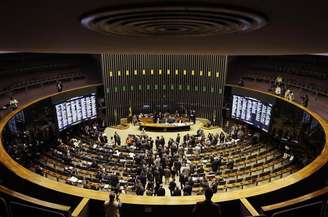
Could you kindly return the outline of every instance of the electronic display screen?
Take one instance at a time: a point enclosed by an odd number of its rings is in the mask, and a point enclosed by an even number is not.
[[[9,130],[10,130],[12,134],[17,135],[18,133],[18,125],[23,124],[25,123],[25,119],[24,112],[22,111],[20,112],[18,112],[8,123]]]
[[[262,101],[253,97],[237,95],[233,95],[232,98],[232,102],[231,117],[235,119],[240,120],[263,130],[266,132],[268,132],[269,127],[271,119],[272,108],[272,104],[267,102]]]
[[[95,93],[91,93],[91,94],[83,96],[79,96],[71,98],[68,99],[63,102],[56,104],[55,107],[57,119],[58,127],[59,131],[63,130],[73,125],[79,124],[83,121],[92,119],[96,118],[97,114],[96,107],[96,95]]]

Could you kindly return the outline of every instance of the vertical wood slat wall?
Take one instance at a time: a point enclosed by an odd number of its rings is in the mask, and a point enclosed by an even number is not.
[[[196,110],[197,117],[203,117],[215,122],[217,124],[221,124],[223,101],[227,67],[227,57],[216,55],[176,55],[130,54],[102,54],[102,63],[103,81],[105,94],[106,112],[106,122],[109,124],[117,124],[121,118],[128,116],[129,107],[131,106],[133,113],[162,111],[179,109]]]

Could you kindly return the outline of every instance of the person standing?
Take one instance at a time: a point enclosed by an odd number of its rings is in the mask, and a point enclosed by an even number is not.
[[[116,145],[120,146],[121,144],[121,139],[118,133],[116,131],[114,134],[114,140]]]
[[[57,89],[57,92],[62,92],[63,88],[63,85],[61,81],[58,81],[56,85]]]
[[[18,105],[18,100],[12,96],[11,97],[9,103],[10,108],[13,110],[17,109]]]
[[[105,201],[104,205],[105,207],[105,217],[120,217],[120,212],[119,210],[122,205],[121,204],[118,195],[115,196],[115,195],[112,191],[109,195],[109,201]]]
[[[174,178],[170,181],[169,186],[169,188],[171,196],[173,196],[174,191],[176,187],[177,186]]]
[[[302,96],[303,102],[302,103],[304,107],[307,107],[309,102],[309,98],[307,94],[303,95],[305,96]]]
[[[222,217],[222,213],[221,208],[218,204],[213,203],[211,199],[213,195],[213,193],[212,189],[208,188],[205,191],[205,201],[199,202],[197,203],[193,209],[192,213],[192,217]]]
[[[171,175],[171,172],[169,168],[168,167],[167,165],[164,170],[164,174],[165,180],[164,184],[167,184],[165,185],[169,184],[169,179]]]

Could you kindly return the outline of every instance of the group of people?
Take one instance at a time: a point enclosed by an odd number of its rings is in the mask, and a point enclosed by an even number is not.
[[[195,123],[196,121],[196,111],[194,110],[187,111],[187,109],[184,113],[180,113],[177,109],[175,112],[176,113],[162,112],[158,112],[147,114],[141,113],[137,115],[135,113],[132,117],[132,122],[135,126],[138,122],[141,122],[146,119],[143,118],[152,118],[152,122],[155,123],[176,123],[191,122]]]
[[[203,165],[195,165],[185,156],[192,154],[200,154],[205,146],[216,145],[221,141],[223,144],[225,136],[222,132],[221,137],[217,135],[210,134],[206,137],[202,130],[199,130],[196,135],[191,135],[187,134],[182,137],[178,133],[176,139],[170,138],[166,144],[163,136],[154,139],[148,138],[149,149],[147,151],[145,156],[137,162],[137,174],[135,180],[135,190],[137,195],[160,196],[167,195],[163,185],[168,186],[169,194],[172,196],[191,195],[193,187],[196,182],[205,189],[211,187],[216,193],[219,180],[215,180],[211,183],[206,179]],[[216,156],[211,159],[213,172],[217,173],[222,159]],[[137,137],[127,139],[127,144],[132,143],[139,143]]]
[[[175,196],[192,195],[195,186],[203,188],[202,192],[208,188],[216,192],[221,179],[215,178],[209,181],[206,176],[204,164],[191,161],[190,157],[197,156],[209,148],[224,144],[228,139],[226,133],[214,134],[210,133],[206,135],[201,129],[194,135],[186,134],[182,136],[178,132],[176,137],[166,140],[162,135],[152,139],[149,135],[130,135],[123,141],[117,131],[109,138],[103,133],[103,129],[99,123],[95,122],[76,126],[62,133],[60,137],[56,137],[53,133],[37,131],[31,135],[26,134],[26,142],[14,144],[8,148],[8,152],[24,165],[30,168],[41,175],[45,175],[45,169],[56,170],[67,177],[66,183],[82,185],[82,187],[97,190],[112,190],[116,192],[134,192],[138,195],[160,196],[169,195]],[[209,161],[213,174],[219,174],[221,166],[225,160],[220,155],[213,155]],[[65,168],[50,168],[45,162],[38,162],[39,156],[47,156],[63,164]],[[233,169],[233,161],[224,162],[228,168]],[[82,175],[81,170],[90,171],[90,175]]]
[[[288,88],[283,79],[281,76],[277,76],[275,80],[271,83],[271,88],[274,92],[275,95],[283,97],[288,100],[291,101],[295,101],[295,99],[294,92],[290,89]],[[309,102],[309,98],[308,94],[304,93],[301,97],[302,102],[301,102],[304,107],[307,107]]]
[[[117,194],[129,191],[126,187],[124,180],[132,187],[129,189],[137,195],[160,196],[164,196],[169,195],[173,196],[192,195],[195,186],[201,187],[204,194],[212,194],[218,192],[218,187],[222,179],[216,178],[208,180],[204,170],[204,164],[191,161],[189,157],[193,155],[197,156],[208,148],[223,145],[232,138],[237,139],[242,139],[247,131],[243,125],[232,124],[227,130],[228,134],[221,132],[216,134],[210,133],[206,135],[202,129],[198,130],[195,135],[187,134],[181,136],[178,132],[175,138],[164,138],[164,136],[160,136],[153,138],[145,134],[139,135],[129,135],[125,140],[116,132],[108,138],[104,133],[101,125],[97,122],[82,124],[65,131],[61,135],[48,150],[48,155],[57,160],[61,159],[64,165],[63,171],[71,179],[66,182],[76,182],[72,177],[77,177],[83,187],[98,190],[104,190],[103,186],[110,185],[109,191],[113,191]],[[226,165],[226,169],[233,169],[235,161],[223,162],[227,160],[218,155],[212,155],[209,160],[211,172],[216,175],[219,174],[222,164]],[[80,177],[78,172],[82,169],[94,172],[94,177]],[[33,145],[29,145],[23,149],[23,153],[27,153],[34,152]],[[34,168],[36,172],[45,175],[42,169],[43,165]],[[197,217],[200,208],[197,204],[194,212]],[[113,198],[105,206],[118,206],[112,204]],[[29,141],[32,143],[45,143],[38,140]],[[41,137],[40,131],[38,135],[32,137],[34,138]],[[36,159],[42,154],[30,158]],[[36,153],[40,153],[44,150],[37,150]],[[46,147],[46,145],[40,145],[36,147]],[[120,165],[125,169],[119,169]],[[51,143],[51,141],[46,141],[46,143]],[[124,179],[129,176],[128,180]]]

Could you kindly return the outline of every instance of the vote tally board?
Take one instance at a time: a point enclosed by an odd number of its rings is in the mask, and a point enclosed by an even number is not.
[[[71,126],[82,122],[83,121],[91,119],[96,118],[97,113],[96,110],[96,95],[95,93],[91,93],[90,95],[74,97],[66,100],[65,101],[55,105],[56,112],[59,132],[60,131],[67,128]]]
[[[267,132],[269,128],[271,118],[272,108],[272,104],[258,100],[258,99],[246,96],[233,95],[231,117],[245,122],[249,124],[253,125]]]

